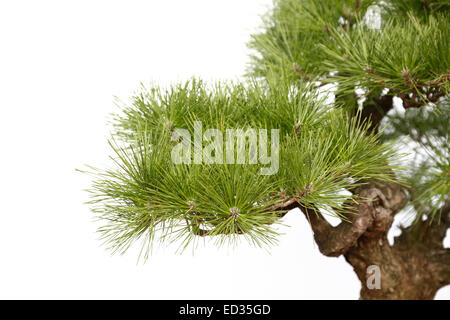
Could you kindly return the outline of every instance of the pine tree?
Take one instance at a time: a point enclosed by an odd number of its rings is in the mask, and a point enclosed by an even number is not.
[[[155,241],[179,241],[183,248],[203,237],[215,239],[219,245],[245,239],[258,246],[273,245],[278,238],[274,227],[290,209],[299,208],[309,222],[320,251],[330,257],[344,256],[361,281],[361,299],[432,299],[440,288],[450,283],[450,250],[442,245],[450,222],[449,102],[450,78],[450,3],[446,0],[392,0],[380,1],[350,0],[319,1],[311,0],[275,0],[273,9],[265,16],[262,30],[251,38],[249,46],[253,51],[246,81],[242,83],[222,82],[208,85],[197,78],[165,89],[156,87],[142,88],[114,119],[111,141],[114,168],[91,170],[96,177],[91,189],[93,210],[103,224],[99,231],[106,244],[115,252],[125,252],[130,245],[139,240],[142,246],[142,254],[147,257]],[[220,141],[229,129],[239,129],[244,134],[241,149],[246,157],[233,163],[222,161],[229,155]],[[411,223],[401,227],[401,234],[391,244],[386,237],[398,213],[406,213]],[[370,289],[367,284],[369,266],[377,266],[381,273],[381,289]],[[269,174],[261,174],[269,165],[261,159],[262,153],[278,156],[277,168]],[[265,151],[257,147],[257,157],[253,158],[251,137],[254,132],[259,142],[268,141]],[[325,219],[325,214],[341,218],[341,223],[334,227]],[[216,129],[225,134],[206,137],[206,129]],[[334,98],[331,104],[323,94],[324,90],[333,92]],[[178,162],[173,157],[175,149],[184,152]],[[270,144],[276,130],[279,144]],[[398,151],[407,148],[412,156],[407,157]],[[239,150],[232,149],[231,157],[238,156]]]

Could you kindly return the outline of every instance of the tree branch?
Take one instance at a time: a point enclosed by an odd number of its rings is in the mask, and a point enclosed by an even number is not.
[[[343,221],[336,227],[331,226],[318,211],[303,207],[301,209],[306,216],[310,224],[314,234],[314,238],[318,246],[321,253],[327,256],[332,256],[336,257],[346,252],[350,247],[354,245],[360,236],[367,230],[368,226],[372,223],[372,219],[367,214],[359,217],[350,223]]]
[[[339,256],[355,245],[360,237],[364,234],[369,237],[376,238],[386,234],[392,224],[393,218],[393,214],[406,204],[406,196],[400,186],[392,183],[382,187],[368,184],[355,189],[360,198],[353,205],[354,214],[351,215],[350,222],[343,221],[336,227],[331,226],[318,211],[317,209],[310,209],[305,207],[301,207],[309,222],[313,231],[315,240],[317,243],[322,254],[335,257]]]

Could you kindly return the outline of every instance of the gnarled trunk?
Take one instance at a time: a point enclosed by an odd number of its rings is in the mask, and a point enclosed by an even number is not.
[[[410,247],[406,247],[396,244],[390,246],[386,239],[372,239],[364,238],[359,240],[355,246],[349,249],[345,255],[346,260],[352,265],[361,282],[360,299],[417,299],[426,300],[433,299],[437,291],[442,287],[449,284],[449,270],[448,253],[443,250],[427,250],[426,248]],[[368,267],[372,265],[379,267],[381,279],[379,289],[370,287],[368,282],[371,275],[368,272]],[[447,258],[443,257],[447,254]]]
[[[301,208],[307,216],[313,230],[315,239],[321,252],[328,256],[337,256],[344,255],[346,259],[353,267],[362,285],[360,295],[360,299],[433,299],[438,289],[450,283],[450,250],[443,247],[443,240],[450,221],[450,203],[441,208],[441,220],[440,224],[435,223],[431,225],[426,221],[422,221],[402,230],[402,235],[396,238],[394,244],[390,245],[387,239],[387,233],[392,225],[394,214],[404,207],[406,203],[406,196],[401,187],[391,182],[380,186],[369,184],[359,188],[355,192],[366,199],[354,205],[357,212],[352,218],[351,223],[343,222],[336,227],[332,226],[316,212],[305,208]],[[379,286],[371,281],[379,276]]]

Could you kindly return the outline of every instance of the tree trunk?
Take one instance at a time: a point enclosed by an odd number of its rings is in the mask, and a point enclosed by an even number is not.
[[[406,203],[406,195],[400,186],[392,183],[381,185],[368,184],[354,191],[366,200],[359,201],[354,206],[357,212],[351,219],[351,223],[343,222],[336,227],[332,227],[318,212],[310,209],[301,208],[307,216],[313,230],[315,239],[321,252],[325,255],[334,257],[344,255],[346,259],[353,267],[361,283],[360,299],[433,299],[436,293],[441,287],[450,284],[450,251],[443,247],[443,240],[450,221],[450,203],[441,208],[441,222],[430,225],[427,221],[422,221],[402,230],[402,235],[396,238],[394,244],[390,245],[387,239],[387,233],[391,227],[394,214],[404,207]],[[374,275],[370,274],[371,268],[379,269],[380,287],[375,286],[369,282]]]
[[[445,268],[449,269],[449,264],[446,265],[445,259],[441,259],[445,253],[445,249],[441,253],[438,251],[434,252],[412,247],[403,247],[398,245],[390,246],[386,239],[371,239],[364,237],[353,247],[345,254],[345,258],[353,267],[361,283],[360,299],[415,299],[426,300],[433,299],[437,291],[442,287],[449,284],[449,270],[445,272]],[[377,265],[380,269],[381,281],[381,288],[370,288],[368,284],[369,277],[368,268],[372,265]]]

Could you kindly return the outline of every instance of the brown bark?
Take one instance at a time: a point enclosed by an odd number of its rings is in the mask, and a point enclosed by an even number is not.
[[[388,111],[392,109],[393,105],[393,100],[394,96],[390,94],[381,96],[374,98],[374,103],[365,103],[362,112],[361,117],[363,121],[370,120],[370,124],[369,131],[374,131],[376,132],[381,121]]]
[[[310,209],[301,208],[310,222],[315,238],[320,250],[324,255],[334,257],[343,255],[353,267],[362,285],[360,295],[360,299],[433,299],[438,289],[450,283],[450,250],[443,248],[442,242],[450,221],[450,205],[446,204],[441,210],[442,219],[441,224],[430,224],[426,222],[415,224],[403,230],[402,236],[396,238],[394,244],[390,245],[387,239],[387,234],[392,224],[394,214],[400,210],[406,203],[406,196],[402,189],[399,185],[390,183],[379,186],[369,184],[357,189],[356,193],[367,199],[359,201],[354,206],[357,212],[351,219],[351,223],[343,222],[336,227],[332,227],[319,213]],[[371,289],[367,286],[368,272],[368,267],[373,265],[378,266],[381,272],[381,289]],[[428,231],[423,238],[417,236],[418,228],[426,227]]]

